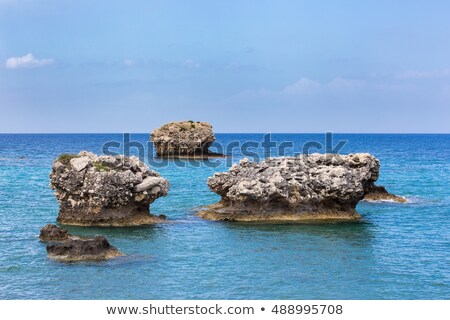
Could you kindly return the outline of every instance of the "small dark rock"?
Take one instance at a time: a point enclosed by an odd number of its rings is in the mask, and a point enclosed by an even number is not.
[[[46,248],[49,258],[61,261],[73,261],[96,260],[104,260],[123,255],[118,249],[110,245],[106,238],[102,236],[98,236],[94,238],[78,239],[70,239],[58,244],[49,244]]]
[[[392,194],[388,192],[384,186],[376,186],[375,184],[371,184],[367,193],[364,198],[365,201],[393,201],[403,203],[407,200],[403,197]]]
[[[57,226],[53,224],[47,224],[46,226],[40,229],[40,232],[39,239],[44,242],[53,241],[63,241],[68,240],[69,236],[68,230],[60,228]]]

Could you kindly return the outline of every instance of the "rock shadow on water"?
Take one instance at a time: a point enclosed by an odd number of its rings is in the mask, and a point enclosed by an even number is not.
[[[223,221],[219,223],[230,231],[243,233],[245,237],[252,238],[256,236],[261,236],[265,237],[269,236],[281,239],[286,236],[293,235],[298,235],[303,237],[324,238],[348,242],[352,245],[363,246],[371,245],[372,241],[375,237],[373,224],[369,220],[363,220],[351,222],[347,221],[339,222],[332,221],[328,222],[318,221],[312,221],[308,223],[294,221],[246,222],[244,221],[234,222]]]
[[[90,260],[68,261],[61,261],[50,259],[48,259],[49,263],[55,266],[61,266],[79,267],[84,269],[86,267],[92,267],[97,269],[98,267],[117,268],[121,268],[125,266],[131,266],[145,265],[149,263],[156,263],[157,259],[155,255],[133,254],[129,254],[131,255],[118,256],[113,259],[105,260]]]
[[[4,266],[0,267],[0,273],[15,273],[20,272],[21,268],[22,270],[21,266],[17,265],[12,265],[8,266]]]
[[[63,226],[68,229],[70,233],[75,234],[81,236],[88,236],[103,235],[113,240],[123,239],[144,240],[152,240],[156,238],[158,233],[164,232],[163,225],[143,225],[139,226],[132,226],[116,228],[109,228],[93,226],[86,227],[76,226]]]

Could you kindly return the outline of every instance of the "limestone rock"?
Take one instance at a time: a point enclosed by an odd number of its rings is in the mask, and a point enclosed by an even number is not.
[[[269,158],[259,163],[251,162],[245,159],[231,167],[228,172],[218,173],[208,179],[209,188],[221,196],[221,201],[217,204],[210,206],[198,214],[203,218],[215,220],[237,220],[241,221],[264,220],[306,220],[329,219],[357,219],[361,217],[355,210],[356,205],[368,192],[369,185],[378,179],[379,171],[379,160],[370,154],[351,154],[346,156],[329,154],[315,154],[292,157]]]
[[[403,197],[392,194],[388,192],[384,186],[377,186],[373,184],[371,184],[369,188],[369,193],[366,194],[364,198],[365,201],[373,202],[384,201],[390,201],[403,203],[407,200]]]
[[[163,178],[159,177],[147,177],[140,183],[134,187],[134,191],[137,192],[141,192],[152,189],[152,192],[157,192],[160,190],[156,188],[154,188],[164,183]]]
[[[55,195],[59,203],[58,223],[72,225],[113,226],[122,226],[148,224],[162,221],[164,219],[149,214],[150,204],[160,197],[167,195],[169,188],[169,183],[156,172],[151,170],[136,157],[116,156],[98,156],[89,152],[83,151],[76,155],[63,155],[54,161],[50,178],[51,188],[55,190]]]
[[[215,140],[211,125],[206,122],[180,121],[182,122],[171,122],[166,124],[159,128],[152,131],[150,137],[151,140],[154,144],[157,156],[164,157],[187,157],[189,158],[217,156],[223,156],[223,155],[210,152],[208,149]]]
[[[39,239],[44,242],[63,241],[68,240],[70,235],[66,229],[59,228],[59,227],[53,224],[47,224],[47,225],[40,229],[40,232]]]
[[[123,256],[123,254],[116,248],[110,245],[106,238],[102,236],[98,236],[94,238],[74,239],[70,239],[60,243],[47,245],[46,250],[49,258],[61,261],[69,261],[102,260],[110,259],[119,256]]]
[[[92,159],[86,156],[82,156],[84,157],[79,157],[71,159],[70,161],[70,165],[78,172],[84,169],[90,164],[92,163]]]

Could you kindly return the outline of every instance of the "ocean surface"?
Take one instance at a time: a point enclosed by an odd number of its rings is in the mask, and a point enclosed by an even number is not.
[[[67,227],[73,235],[104,235],[127,256],[104,262],[60,263],[47,259],[45,245],[38,240],[39,229],[47,223],[54,223],[58,212],[58,204],[48,184],[52,161],[61,153],[75,153],[86,150],[101,154],[105,143],[115,141],[123,146],[123,134],[43,134],[39,135],[0,135],[0,299],[450,299],[450,135],[334,134],[334,146],[341,140],[347,141],[340,153],[370,152],[381,160],[380,184],[386,186],[389,191],[407,198],[407,204],[360,202],[357,209],[363,218],[361,223],[313,224],[276,224],[220,222],[204,221],[194,215],[199,207],[217,202],[220,198],[208,189],[206,179],[217,171],[223,171],[243,157],[241,149],[227,150],[230,157],[213,165],[202,163],[155,163],[146,155],[140,155],[171,182],[169,196],[156,200],[151,206],[151,213],[167,215],[170,222],[154,226],[122,228]],[[313,146],[325,145],[325,134],[272,134],[271,139],[277,142],[293,142],[295,146],[286,150],[286,156],[299,152],[306,143],[313,140]],[[263,134],[217,134],[216,139],[221,145],[263,141]],[[152,151],[148,134],[132,134],[130,138],[145,147],[144,151]],[[252,155],[261,157],[278,155],[278,149],[270,153],[260,147],[250,149]],[[131,153],[139,155],[135,146]],[[323,153],[325,149],[311,149]]]

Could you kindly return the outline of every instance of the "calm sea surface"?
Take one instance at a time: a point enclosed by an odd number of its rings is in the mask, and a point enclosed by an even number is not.
[[[380,183],[393,193],[408,197],[409,203],[360,203],[357,208],[363,217],[362,223],[328,224],[258,224],[203,221],[195,216],[196,208],[219,201],[219,197],[208,190],[206,179],[216,171],[225,171],[230,164],[242,158],[240,149],[233,150],[233,157],[215,167],[189,165],[179,168],[174,163],[155,169],[172,184],[169,196],[156,200],[151,206],[151,213],[168,215],[169,223],[153,226],[130,228],[93,228],[67,227],[71,233],[82,235],[103,234],[127,256],[108,261],[65,264],[52,261],[47,258],[44,244],[38,241],[39,229],[47,223],[54,223],[58,212],[58,204],[49,185],[48,177],[53,159],[62,153],[77,153],[84,149],[100,154],[105,141],[122,141],[122,134],[80,135],[0,135],[0,299],[450,299],[450,135],[334,135],[334,145],[339,139],[348,141],[341,153],[370,152],[381,160]],[[303,144],[312,140],[325,145],[324,134],[274,134],[271,140],[295,142],[295,147],[287,149],[287,154],[298,152]],[[217,141],[224,144],[234,141],[262,141],[263,134],[216,134]],[[132,134],[131,139],[147,145],[148,134]],[[263,149],[251,150],[264,157]]]

